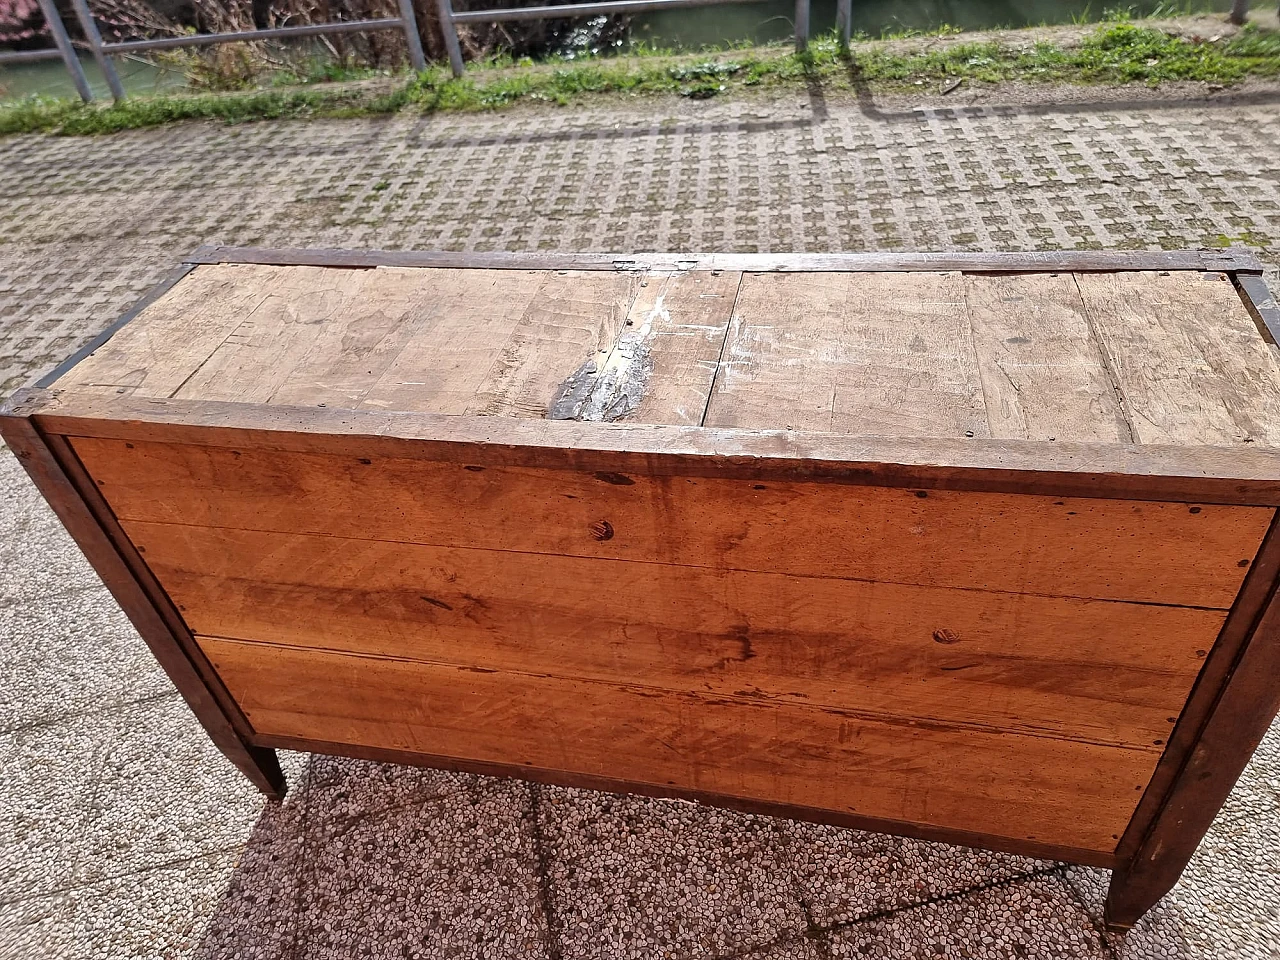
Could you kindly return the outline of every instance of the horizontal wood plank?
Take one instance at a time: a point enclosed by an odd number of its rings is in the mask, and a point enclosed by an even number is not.
[[[195,633],[454,664],[832,706],[857,714],[1113,744],[1158,753],[1225,616],[1218,611],[1043,597],[540,555],[519,557],[494,551],[129,522],[127,530]]]
[[[758,429],[788,429],[877,436],[984,437],[990,434],[964,300],[965,280],[959,273],[833,274],[746,274],[743,279],[721,365],[704,421],[707,426]]]
[[[1138,442],[1197,445],[1280,444],[1280,366],[1226,274],[1157,274],[1124,272],[1077,277],[1087,312],[1113,368],[1125,410]]]
[[[649,269],[783,271],[970,271],[983,272],[1159,270],[1232,270],[1262,273],[1260,262],[1247,250],[1211,251],[1090,251],[1082,250],[986,253],[898,253],[885,251],[866,253],[758,253],[754,254],[660,253],[620,254],[556,252],[475,252],[249,248],[205,245],[186,258],[189,263],[225,263],[300,264],[349,267],[401,266],[506,269],[643,270]]]
[[[1100,348],[1091,331],[1075,279],[1070,273],[1042,273],[998,276],[965,276],[964,292],[968,326],[976,353],[991,436],[1032,440],[1114,443],[1133,440]]]
[[[667,692],[651,688],[454,667],[201,637],[200,642],[259,734],[358,744],[481,761],[499,761],[774,801],[1108,852],[1113,849],[1157,760],[1147,752],[1057,740],[880,723],[819,708]]]
[[[296,268],[235,264],[198,268],[175,285],[93,352],[56,380],[56,387],[109,396],[169,397],[176,393],[213,353],[268,300],[269,291],[300,272],[314,276],[325,272],[318,268]]]
[[[1229,608],[1273,514],[1267,509],[911,490],[511,468],[476,468],[475,464],[345,457],[191,445],[138,443],[78,438],[72,444],[121,519],[570,555],[1099,599],[1112,599]]]
[[[45,431],[69,436],[130,441],[182,442],[234,448],[245,445],[280,451],[447,461],[484,466],[508,466],[761,480],[801,480],[848,485],[1035,494],[1055,496],[1269,506],[1280,504],[1280,449],[1254,444],[1233,448],[931,438],[853,437],[791,432],[719,429],[665,425],[457,416],[387,411],[368,411],[102,396],[72,392],[21,389],[5,406],[15,415],[36,416]]]

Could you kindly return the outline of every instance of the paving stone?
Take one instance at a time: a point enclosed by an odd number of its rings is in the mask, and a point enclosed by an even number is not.
[[[1280,722],[1276,722],[1264,740],[1176,886],[1127,935],[1110,938],[1119,960],[1151,960],[1168,957],[1240,958],[1244,960],[1275,960],[1280,954]],[[1066,875],[1093,917],[1100,923],[1109,877],[1107,871],[1071,866]]]
[[[55,892],[70,885],[74,868],[86,852],[85,832],[98,789],[105,743],[113,729],[114,718],[103,715],[76,718],[0,734],[0,903]]]
[[[264,799],[210,741],[182,699],[177,696],[123,708],[114,715],[102,761],[102,789],[95,798],[92,815],[85,826],[86,851],[76,869],[76,883],[83,884],[238,847],[247,841],[264,808]]]
[[[535,864],[527,787],[519,782],[477,778],[463,789],[364,817],[331,816],[318,804],[311,807],[297,957],[301,960],[344,960],[348,958],[549,957]]]
[[[540,787],[540,819],[554,922],[564,959],[669,956],[712,956],[746,951],[807,930],[777,821],[680,801],[667,801],[562,788]]]
[[[0,449],[0,555],[0,608],[33,598],[53,596],[76,591],[102,587],[102,583],[8,448]],[[0,339],[3,335],[4,324],[0,319]]]
[[[1062,878],[1051,875],[1016,881],[898,912],[886,917],[837,929],[830,938],[832,960],[875,958],[952,958],[968,960],[1019,960],[1023,958],[1076,960],[1109,958],[1108,948]]]
[[[470,775],[410,766],[377,763],[340,757],[317,755],[312,761],[309,776],[309,792],[315,805],[331,818],[358,817],[379,813],[395,807],[417,804],[443,795],[471,789],[480,779]]]
[[[0,609],[0,728],[9,729],[173,693],[173,686],[107,590],[96,588],[58,596],[38,598]]]
[[[222,898],[213,910],[194,954],[195,960],[221,960],[226,957],[241,960],[290,960],[294,956],[307,824],[307,812],[311,798],[304,782],[292,787],[284,801],[267,803],[244,849],[240,853]]]
[[[848,921],[899,908],[1050,867],[1046,861],[956,846],[792,821],[784,824],[791,861],[798,878],[799,889],[814,921],[821,926]]]
[[[73,890],[67,896],[67,908],[48,938],[59,950],[61,955],[86,960],[163,960],[194,955],[200,947],[208,921],[234,876],[237,860],[236,852],[222,852],[166,867],[161,867],[110,879]]]
[[[0,960],[54,960],[62,955],[55,945],[55,932],[66,911],[66,898],[62,895],[30,898],[10,903],[0,903]]]

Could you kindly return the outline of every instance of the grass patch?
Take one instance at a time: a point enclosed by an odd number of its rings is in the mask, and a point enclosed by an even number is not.
[[[677,94],[692,98],[720,97],[736,88],[818,82],[835,89],[863,82],[890,88],[956,80],[989,83],[1020,81],[1122,84],[1191,80],[1230,84],[1249,76],[1280,77],[1280,34],[1249,27],[1230,40],[1197,43],[1122,19],[1101,26],[1076,46],[1064,47],[1046,42],[1020,48],[997,42],[954,43],[912,52],[897,52],[875,45],[846,52],[833,35],[818,38],[799,56],[780,47],[737,51],[724,58],[666,60],[657,56],[582,59],[552,64],[480,64],[458,80],[437,67],[395,84],[388,93],[337,87],[261,90],[256,92],[140,97],[105,107],[37,97],[0,107],[0,134],[45,131],[72,135],[105,133],[191,119],[215,119],[227,122],[298,117],[371,115],[409,109],[425,111],[490,110],[523,101],[568,104],[591,95]],[[293,79],[309,82],[370,77],[349,67],[317,68],[315,73]]]

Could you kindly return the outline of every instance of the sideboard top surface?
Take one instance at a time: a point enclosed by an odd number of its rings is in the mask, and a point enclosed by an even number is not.
[[[1122,269],[1108,271],[969,272],[962,270],[561,269],[210,262],[197,266],[51,384],[58,391],[142,400],[152,398],[337,409],[797,431],[852,436],[1193,446],[1280,445],[1280,365],[1228,273],[1210,269]]]

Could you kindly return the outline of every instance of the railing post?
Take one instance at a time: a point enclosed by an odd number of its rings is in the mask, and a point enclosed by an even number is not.
[[[852,25],[852,0],[837,0],[837,27],[843,48],[847,49],[851,43]]]
[[[795,15],[795,48],[797,53],[806,52],[809,35],[810,0],[796,0]]]
[[[109,56],[103,51],[103,42],[86,0],[71,0],[82,29],[114,99],[118,101],[125,99],[125,92]]]
[[[453,17],[453,12],[451,0],[436,0],[441,31],[448,55],[452,73],[455,78],[462,77],[464,70],[464,66],[458,37]]]
[[[46,20],[56,46],[77,90],[82,100],[86,102],[92,101],[93,96],[86,77],[53,0],[37,0]]]
[[[410,64],[415,71],[421,72],[427,67],[413,7],[412,0],[398,0],[400,18],[403,22]]]

